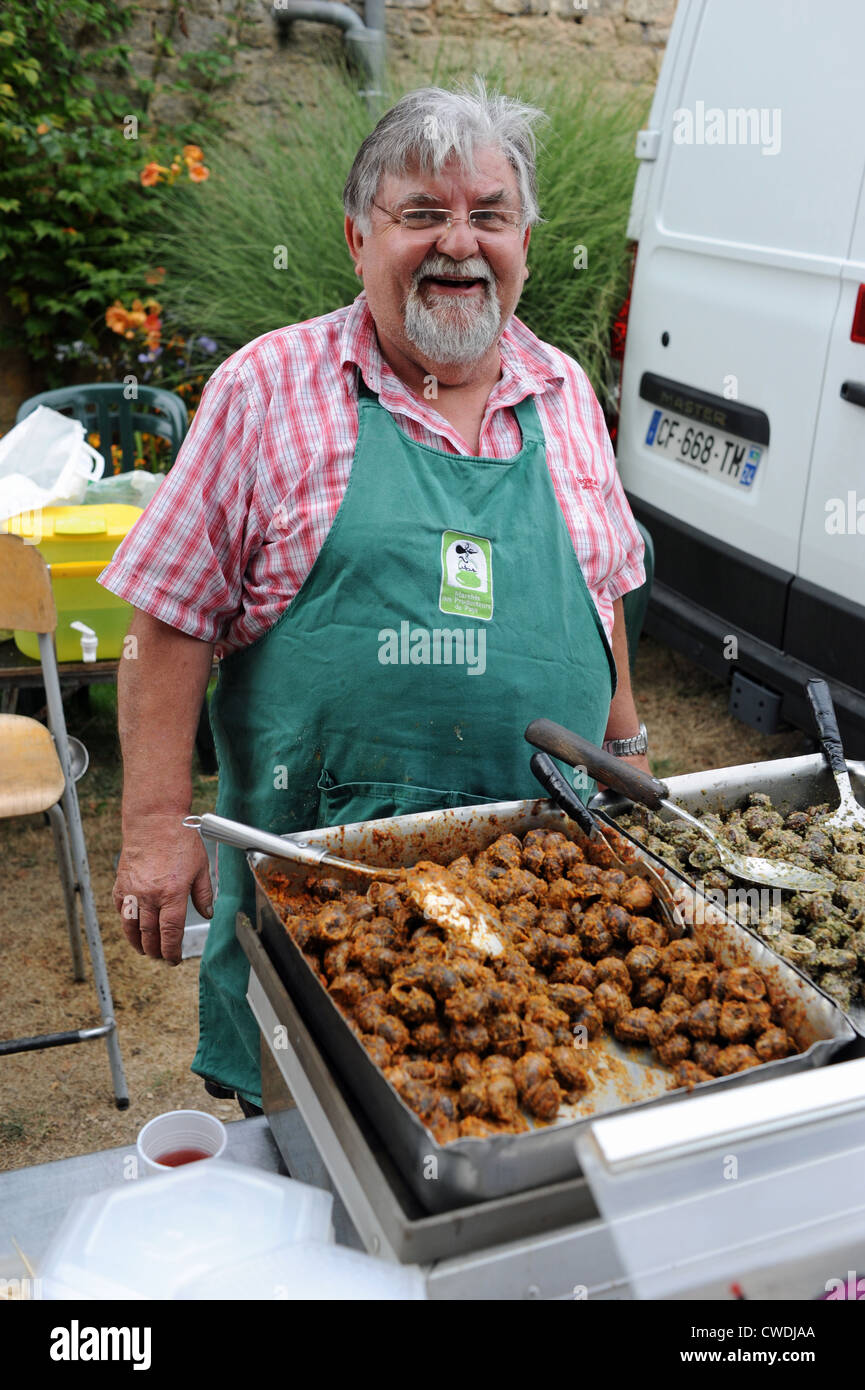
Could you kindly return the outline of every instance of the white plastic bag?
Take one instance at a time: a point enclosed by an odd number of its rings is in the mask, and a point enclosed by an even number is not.
[[[20,513],[50,506],[80,505],[84,500],[88,482],[102,477],[105,465],[104,457],[86,441],[84,425],[45,406],[39,406],[0,440],[0,522]]]
[[[87,486],[86,494],[83,500],[85,505],[104,505],[114,503],[124,505],[132,505],[144,510],[152,499],[167,475],[154,473],[141,467],[97,481],[91,481]]]

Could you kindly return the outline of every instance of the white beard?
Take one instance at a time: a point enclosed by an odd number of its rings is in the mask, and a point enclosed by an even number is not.
[[[445,364],[460,364],[480,360],[489,350],[501,334],[501,313],[492,277],[487,279],[482,302],[437,295],[432,308],[422,299],[419,289],[419,281],[429,274],[442,273],[441,263],[430,269],[426,260],[416,272],[404,309],[404,326],[407,339],[430,361]],[[465,274],[469,267],[462,263],[460,272]],[[488,266],[481,274],[489,275]]]

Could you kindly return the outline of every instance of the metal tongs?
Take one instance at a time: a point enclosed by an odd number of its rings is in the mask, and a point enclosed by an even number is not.
[[[660,873],[644,859],[636,856],[628,841],[611,827],[601,827],[589,809],[570,786],[547,753],[536,752],[529,761],[532,772],[556,805],[574,821],[592,844],[603,845],[611,867],[623,872],[629,877],[642,877],[650,883],[661,914],[673,938],[682,937],[685,927],[684,919],[670,887]]]

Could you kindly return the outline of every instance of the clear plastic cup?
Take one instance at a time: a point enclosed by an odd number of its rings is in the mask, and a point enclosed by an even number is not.
[[[227,1133],[224,1125],[215,1116],[196,1110],[177,1110],[160,1115],[150,1120],[140,1131],[137,1141],[137,1150],[143,1173],[170,1173],[180,1166],[206,1158],[221,1157],[227,1143]]]

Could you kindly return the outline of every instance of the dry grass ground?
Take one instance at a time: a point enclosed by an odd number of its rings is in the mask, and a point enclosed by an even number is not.
[[[91,767],[79,788],[91,868],[131,1098],[129,1110],[118,1113],[113,1103],[106,1049],[100,1042],[0,1058],[0,1169],[9,1169],[131,1142],[151,1116],[171,1108],[199,1107],[226,1119],[240,1117],[235,1103],[212,1100],[189,1068],[196,1043],[198,960],[187,960],[175,969],[139,956],[127,946],[112,906],[113,863],[119,848],[119,764],[113,721],[113,692],[101,686],[94,691],[90,716],[70,719],[70,730],[83,739],[91,753]],[[64,915],[49,829],[34,817],[4,822],[0,828],[3,891],[0,912],[0,1034],[9,1038],[99,1022],[92,983],[72,981]],[[634,674],[638,705],[651,733],[653,770],[664,776],[716,766],[793,755],[807,750],[803,735],[793,732],[766,737],[747,728],[727,715],[728,689],[681,657],[644,638]],[[197,778],[193,810],[214,809],[216,779]]]

